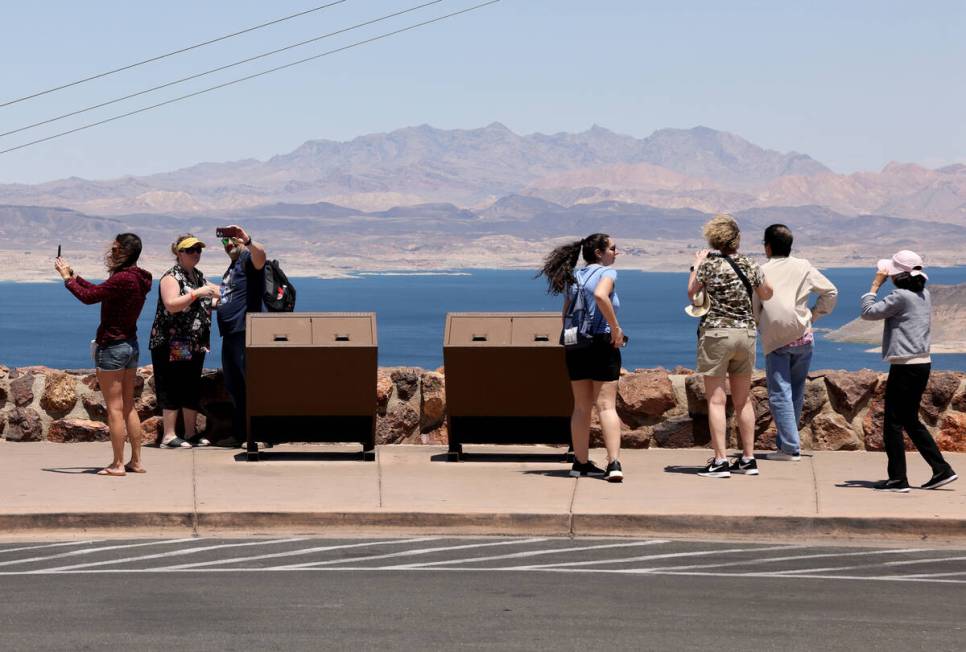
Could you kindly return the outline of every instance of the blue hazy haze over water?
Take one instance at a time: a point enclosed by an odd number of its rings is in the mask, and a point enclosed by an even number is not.
[[[434,369],[442,364],[442,341],[445,313],[463,311],[559,311],[562,299],[545,294],[545,284],[527,271],[477,270],[464,273],[415,275],[366,274],[346,280],[296,279],[299,311],[377,312],[380,366],[416,366]],[[0,283],[0,365],[17,366],[41,364],[57,368],[91,368],[87,345],[94,335],[99,317],[99,307],[82,305],[59,283]],[[620,322],[631,339],[622,356],[625,368],[694,366],[696,320],[684,315],[686,274],[619,270],[617,286],[621,301]],[[841,290],[837,311],[817,324],[819,328],[836,328],[857,317],[859,296],[868,289],[873,273],[868,269],[832,269],[825,273]],[[812,368],[886,369],[878,354],[866,352],[869,346],[825,341],[820,333]],[[157,280],[138,322],[142,365],[150,363],[147,342],[157,300]],[[929,269],[931,284],[966,283],[966,267]],[[934,355],[934,368],[966,370],[966,354]],[[212,351],[205,363],[209,367],[220,367],[220,342],[217,326],[213,326]],[[764,359],[759,355],[758,366],[763,367]]]

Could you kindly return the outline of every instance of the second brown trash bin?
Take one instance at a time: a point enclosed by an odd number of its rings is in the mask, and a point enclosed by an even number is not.
[[[562,346],[558,343],[561,326],[560,313],[447,313],[444,340],[444,365],[449,445],[448,460],[459,461],[463,444],[569,444],[573,399]]]
[[[357,442],[363,445],[363,460],[374,461],[376,406],[377,349],[375,313],[248,313],[247,320],[246,362],[248,428],[248,460],[258,460],[257,442]]]

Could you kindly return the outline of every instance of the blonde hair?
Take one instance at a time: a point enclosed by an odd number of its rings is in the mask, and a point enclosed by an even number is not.
[[[186,239],[196,237],[190,233],[186,233],[178,236],[177,238],[171,246],[171,251],[177,260],[178,254],[178,245]]]
[[[703,234],[709,246],[724,253],[735,253],[740,245],[740,229],[733,217],[727,214],[721,213],[716,215],[703,226]]]

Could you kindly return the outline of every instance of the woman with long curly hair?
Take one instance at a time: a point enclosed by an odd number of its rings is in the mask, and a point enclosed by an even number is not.
[[[98,471],[99,476],[124,476],[126,472],[145,473],[141,460],[141,429],[138,415],[134,408],[134,392],[139,354],[137,335],[137,321],[152,284],[152,274],[136,265],[142,249],[141,239],[134,233],[123,233],[117,235],[105,257],[108,276],[106,281],[96,285],[78,276],[64,258],[58,257],[54,267],[64,280],[66,288],[85,304],[101,303],[101,316],[96,335],[94,358],[98,383],[105,399],[113,456],[111,464]],[[123,460],[125,439],[131,443],[131,459],[126,465]]]
[[[616,410],[617,387],[621,366],[621,348],[627,340],[616,317],[620,304],[616,291],[617,272],[612,267],[618,254],[616,243],[606,234],[597,233],[555,249],[545,259],[541,273],[547,280],[549,294],[564,294],[562,343],[567,347],[565,354],[574,400],[571,429],[575,460],[570,475],[575,477],[600,476],[611,482],[622,482],[623,474],[619,459],[620,447],[620,422]],[[606,469],[602,469],[589,460],[589,433],[592,411],[596,404],[607,454]],[[576,270],[581,255],[586,265]]]

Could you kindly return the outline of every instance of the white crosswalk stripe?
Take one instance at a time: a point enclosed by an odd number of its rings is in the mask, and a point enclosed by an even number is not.
[[[197,541],[197,538],[184,538],[180,539],[142,542],[133,544],[105,546],[96,548],[90,548],[62,553],[46,556],[4,561],[0,562],[0,566],[5,566],[19,564],[30,563],[49,560],[116,550],[150,546],[165,545]]]
[[[339,545],[331,545],[307,548],[279,553],[242,557],[168,566],[149,569],[157,571],[190,569],[247,562],[275,558],[297,556],[342,549],[384,545],[397,545],[435,540],[439,537],[424,537],[413,539],[399,539]]]
[[[290,570],[329,565],[365,561],[377,560],[390,558],[430,554],[439,552],[506,545],[519,545],[546,541],[546,538],[533,538],[531,539],[494,542],[422,549],[405,551],[381,555],[314,562],[308,562],[303,564],[275,567],[275,570]]]
[[[784,546],[740,548],[721,550],[696,551],[631,557],[614,559],[605,559],[570,562],[560,562],[548,564],[510,567],[514,570],[529,570],[553,567],[572,567],[616,563],[628,563],[632,562],[685,557],[704,556],[718,554],[730,554],[761,551],[782,550],[801,548],[806,546],[789,545]],[[640,571],[627,571],[631,573]],[[648,572],[645,568],[643,572]]]
[[[651,540],[647,541],[566,548],[548,549],[482,557],[461,558],[457,559],[409,564],[385,566],[379,567],[380,570],[411,568],[422,568],[445,565],[522,558],[554,554],[562,554],[585,551],[661,544],[670,542],[667,540]]]
[[[303,536],[271,538],[192,538],[106,542],[94,539],[57,542],[17,542],[0,551],[0,576],[166,573],[388,572],[417,573],[601,573],[639,578],[642,583],[655,576],[730,578],[763,582],[776,579],[788,581],[909,582],[966,585],[966,551],[931,547],[852,547],[806,544],[700,542],[663,539],[629,539],[542,537],[461,537],[427,536],[404,538],[322,540]],[[633,550],[651,546],[651,551]]]
[[[61,542],[48,544],[17,547],[12,548],[0,549],[0,554],[30,550],[79,545],[87,545],[101,542],[98,540],[85,540],[83,541],[79,541]]]
[[[109,565],[114,565],[132,562],[196,554],[213,550],[229,548],[272,545],[296,542],[305,540],[305,537],[273,540],[264,540],[248,542],[213,545],[189,548],[150,555],[146,555],[63,566],[35,571],[39,573],[50,573]]]

